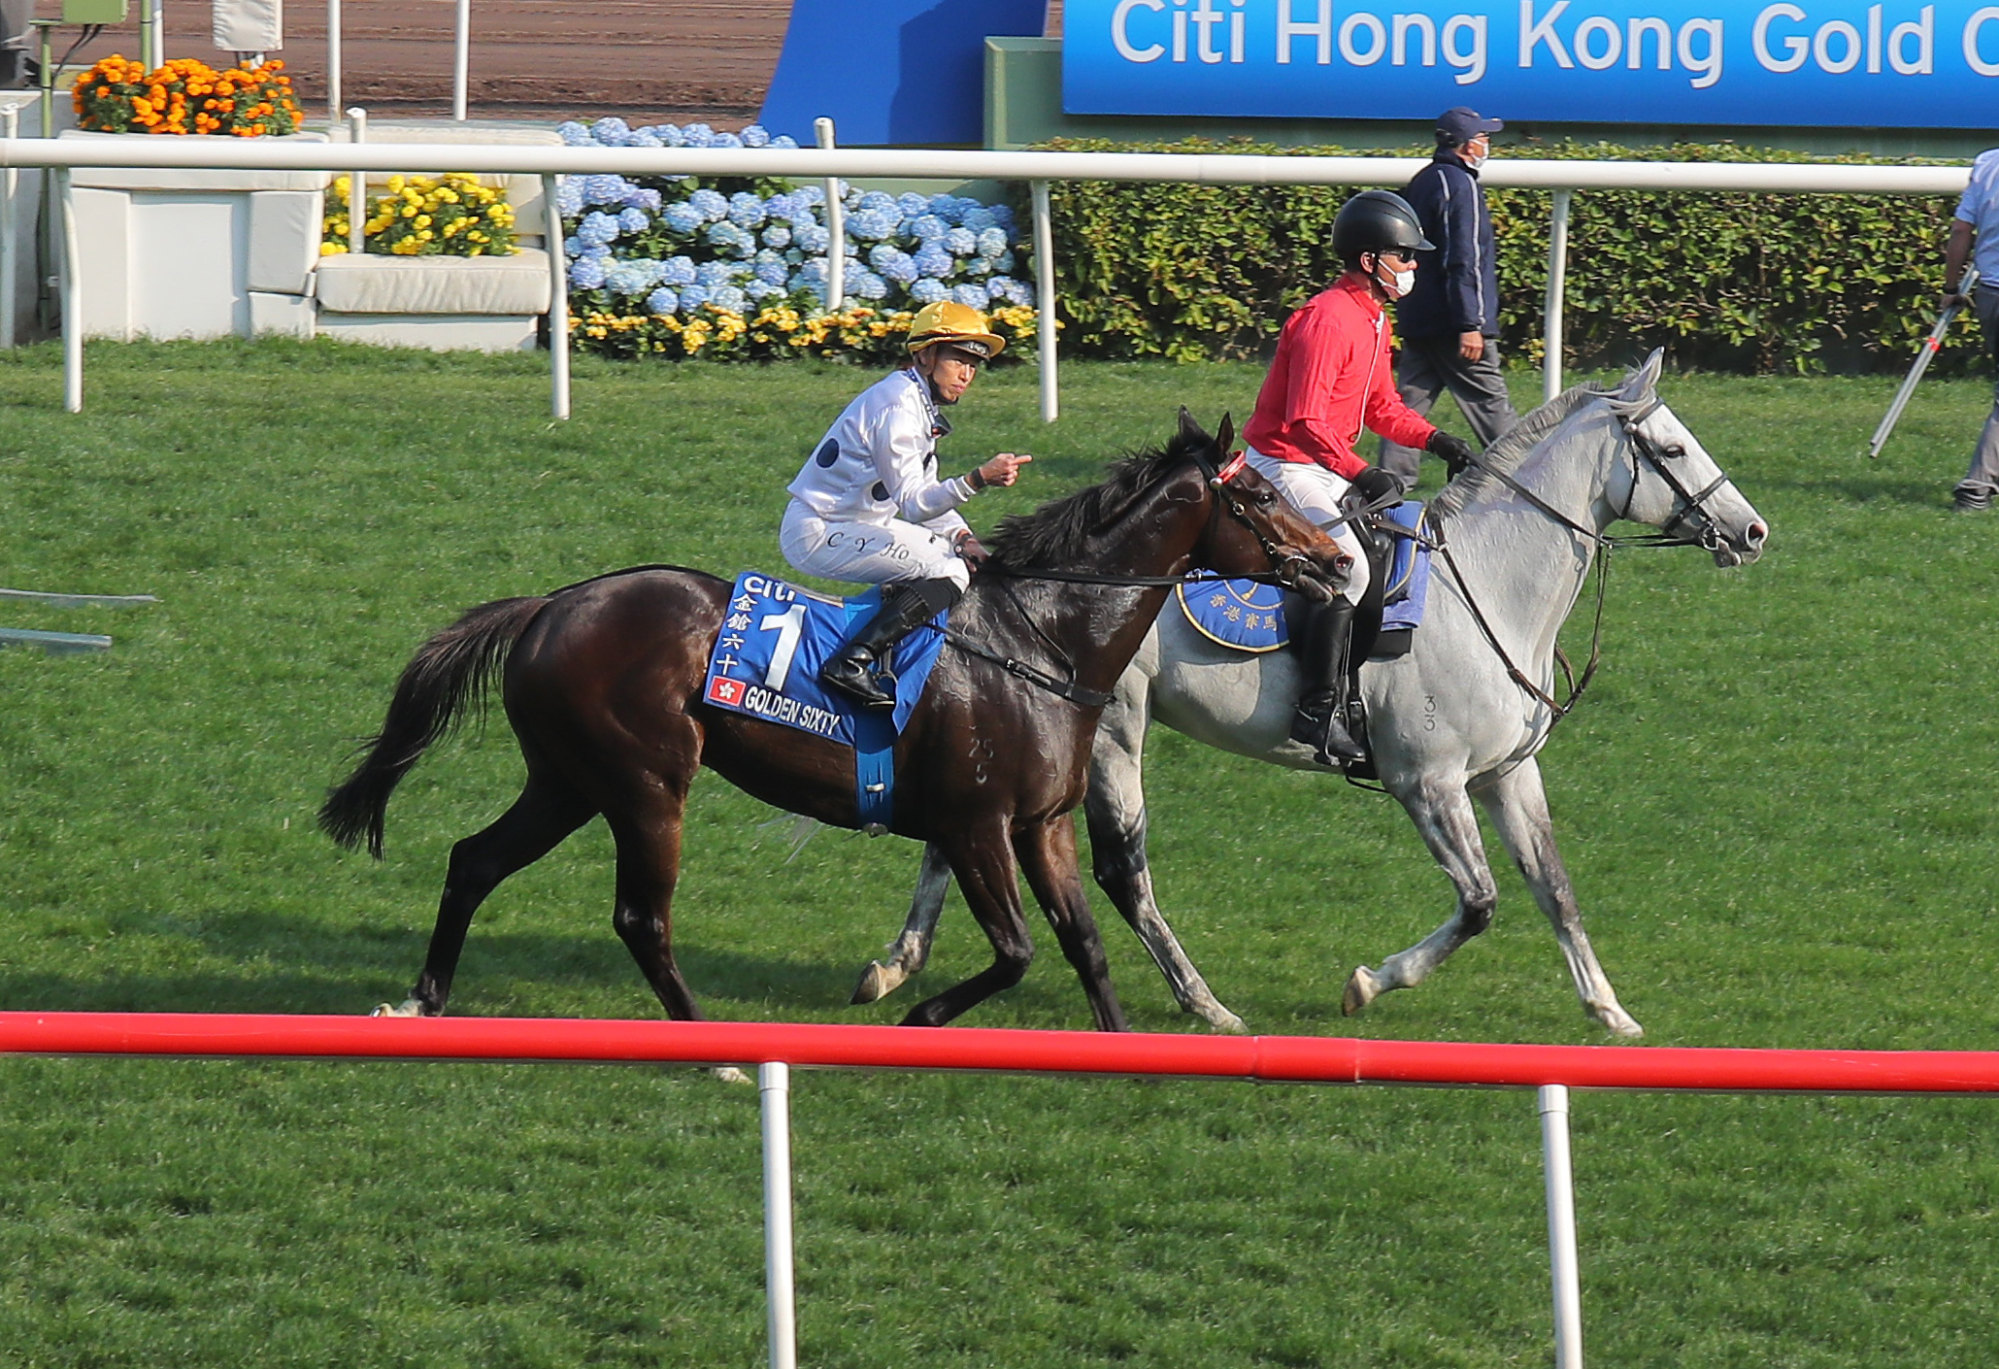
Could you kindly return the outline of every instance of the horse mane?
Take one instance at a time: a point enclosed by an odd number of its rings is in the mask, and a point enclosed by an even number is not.
[[[1513,476],[1544,438],[1585,404],[1598,399],[1608,400],[1615,411],[1623,412],[1637,406],[1640,401],[1623,399],[1622,388],[1636,372],[1636,367],[1620,382],[1610,385],[1585,382],[1574,385],[1528,414],[1481,455],[1481,468],[1473,468],[1452,481],[1437,495],[1432,506],[1436,516],[1447,517],[1461,513],[1503,482],[1493,472]]]
[[[998,524],[990,543],[992,568],[1019,571],[1037,568],[1061,568],[1074,565],[1090,537],[1123,516],[1144,493],[1188,455],[1191,445],[1178,435],[1163,448],[1149,448],[1112,463],[1105,480],[1048,502],[1027,513],[1008,515]]]

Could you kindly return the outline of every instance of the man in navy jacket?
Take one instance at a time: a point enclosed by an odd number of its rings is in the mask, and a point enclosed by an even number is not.
[[[1440,115],[1436,128],[1437,149],[1432,160],[1400,193],[1418,213],[1425,236],[1437,246],[1418,272],[1414,289],[1398,304],[1396,329],[1401,341],[1396,380],[1405,405],[1425,416],[1445,388],[1455,396],[1482,449],[1518,421],[1498,362],[1498,290],[1493,228],[1477,173],[1490,154],[1490,134],[1503,128],[1502,121],[1459,106]],[[1384,439],[1379,465],[1396,475],[1408,489],[1417,481],[1419,451]]]

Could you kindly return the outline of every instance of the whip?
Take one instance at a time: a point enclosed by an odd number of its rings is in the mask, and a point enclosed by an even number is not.
[[[1872,438],[1868,454],[1871,459],[1877,457],[1887,441],[1920,380],[1940,347],[1942,339],[1950,324],[1963,307],[1960,302],[1951,304],[1942,310],[1934,326],[1921,346],[1914,362]],[[1958,288],[1957,296],[1960,301],[1974,288],[1977,278],[1976,267],[1968,267]]]

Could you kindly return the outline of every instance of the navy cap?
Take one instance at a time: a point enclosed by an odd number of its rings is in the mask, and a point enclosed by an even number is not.
[[[1436,133],[1440,141],[1446,141],[1454,145],[1467,143],[1479,135],[1500,131],[1504,126],[1503,121],[1496,118],[1484,118],[1468,107],[1455,107],[1444,112],[1437,120]]]

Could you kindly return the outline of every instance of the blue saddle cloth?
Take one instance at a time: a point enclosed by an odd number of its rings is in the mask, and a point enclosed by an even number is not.
[[[1178,585],[1174,594],[1193,628],[1222,645],[1253,653],[1269,652],[1289,643],[1282,591],[1275,585],[1249,580],[1221,580]],[[1385,584],[1382,631],[1411,630],[1422,622],[1430,570],[1430,552],[1408,537],[1395,537]],[[1404,501],[1385,511],[1386,518],[1413,532],[1419,528],[1425,506],[1419,501]]]
[[[745,571],[734,583],[727,614],[710,659],[703,697],[709,705],[790,727],[855,749],[857,794],[863,826],[888,827],[893,814],[893,746],[919,699],[942,646],[945,613],[905,637],[893,652],[890,665],[897,682],[895,708],[889,713],[865,710],[820,684],[819,671],[851,631],[880,607],[880,588],[844,600],[814,592],[767,575]]]

